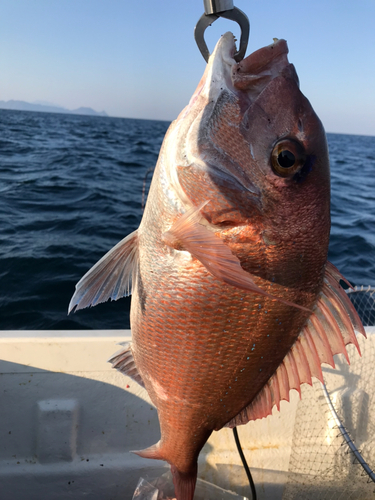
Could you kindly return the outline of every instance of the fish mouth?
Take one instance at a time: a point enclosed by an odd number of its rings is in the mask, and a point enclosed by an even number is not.
[[[298,85],[298,79],[293,66],[289,63],[287,55],[289,51],[286,40],[275,38],[272,44],[257,50],[238,63],[234,59],[234,55],[236,50],[235,39],[232,33],[228,32],[220,38],[208,62],[206,83],[208,84],[210,97],[214,98],[218,96],[222,90],[224,84],[230,90],[236,93],[239,91],[245,91],[252,102],[258,96],[272,80],[283,74],[287,68],[292,71],[287,71],[292,74]]]

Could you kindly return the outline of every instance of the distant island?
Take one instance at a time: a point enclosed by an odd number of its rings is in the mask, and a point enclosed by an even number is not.
[[[106,111],[98,112],[88,107],[81,107],[74,110],[70,110],[63,107],[58,106],[51,104],[27,103],[29,102],[14,100],[7,101],[0,101],[0,109],[43,112],[58,113],[81,115],[102,116],[108,117]]]

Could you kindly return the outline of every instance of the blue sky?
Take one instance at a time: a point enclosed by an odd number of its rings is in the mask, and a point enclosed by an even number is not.
[[[0,0],[0,100],[48,101],[71,109],[81,106],[88,106],[115,116],[172,120],[187,103],[203,72],[205,63],[196,46],[193,36],[194,27],[203,10],[203,0],[162,0],[158,2],[148,0]],[[329,132],[337,132],[375,135],[375,0],[361,0],[357,2],[342,0],[266,0],[235,0],[235,5],[247,13],[251,24],[251,29],[248,53],[272,42],[274,37],[287,39],[290,51],[289,58],[295,65],[300,78],[301,89],[311,102]],[[211,50],[221,34],[229,30],[239,35],[237,24],[220,19],[206,31],[208,44]]]

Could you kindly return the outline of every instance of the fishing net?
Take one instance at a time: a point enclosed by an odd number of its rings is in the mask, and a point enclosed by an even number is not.
[[[375,325],[375,287],[368,286],[368,287],[361,286],[359,287],[355,286],[354,290],[346,290],[349,297],[357,311],[361,319],[364,326],[371,326]]]
[[[302,387],[302,398],[297,408],[289,467],[289,475],[282,499],[287,500],[360,500],[375,499],[375,476],[373,472],[375,465],[375,394],[373,388],[375,384],[375,344],[370,337],[367,341],[360,335],[359,340],[362,353],[362,359],[356,352],[354,346],[347,346],[351,362],[350,367],[341,355],[335,357],[336,371],[327,367],[324,371],[325,387],[316,380],[311,387],[306,385]],[[375,325],[375,287],[357,287],[352,291],[348,291],[349,296],[360,316],[365,327]]]

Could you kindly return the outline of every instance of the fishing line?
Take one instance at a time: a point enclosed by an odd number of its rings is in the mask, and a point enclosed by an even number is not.
[[[237,449],[239,454],[244,468],[248,479],[252,495],[252,500],[257,500],[257,496],[254,482],[249,468],[245,457],[241,446],[238,434],[237,429],[235,426],[233,429],[234,438],[236,443]]]

